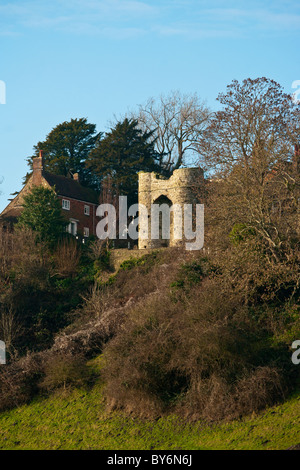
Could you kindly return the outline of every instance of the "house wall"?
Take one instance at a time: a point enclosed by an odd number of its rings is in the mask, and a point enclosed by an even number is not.
[[[78,234],[83,235],[84,227],[89,228],[89,235],[96,235],[96,225],[99,219],[96,220],[96,211],[97,205],[87,202],[80,201],[66,197],[58,196],[58,197],[62,204],[63,199],[70,201],[70,210],[62,209],[62,213],[64,217],[68,220],[73,219],[77,221],[78,225],[77,230]],[[90,208],[90,216],[84,214],[84,208],[87,204]]]

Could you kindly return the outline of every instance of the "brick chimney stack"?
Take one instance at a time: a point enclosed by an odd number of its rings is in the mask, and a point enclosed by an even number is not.
[[[79,174],[78,173],[74,173],[73,175],[73,179],[78,182],[79,182]]]
[[[39,157],[37,157],[33,158],[33,185],[36,186],[40,186],[42,183],[43,163],[42,149],[39,152]]]

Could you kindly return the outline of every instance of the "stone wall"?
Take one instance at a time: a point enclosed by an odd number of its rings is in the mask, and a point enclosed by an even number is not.
[[[151,253],[152,250],[143,250],[141,251],[137,249],[130,250],[128,249],[123,248],[121,249],[112,249],[110,259],[110,267],[113,272],[119,271],[118,270],[120,266],[123,262],[131,259],[132,258],[139,258],[145,255],[146,254]]]

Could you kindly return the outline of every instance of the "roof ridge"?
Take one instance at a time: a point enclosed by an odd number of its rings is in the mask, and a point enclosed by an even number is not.
[[[98,195],[96,191],[91,188],[84,186],[78,181],[63,175],[58,175],[43,170],[43,176],[50,186],[55,186],[58,195],[68,197],[70,198],[93,203],[98,203]]]

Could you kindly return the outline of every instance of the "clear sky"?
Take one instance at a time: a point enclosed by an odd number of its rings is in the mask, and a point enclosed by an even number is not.
[[[152,96],[178,89],[185,93],[197,92],[211,108],[217,109],[216,97],[234,79],[254,78],[264,76],[278,81],[288,93],[293,93],[292,83],[300,79],[300,0],[240,1],[226,0],[51,0],[0,0],[0,175],[2,179],[0,201],[0,211],[4,208],[11,193],[22,188],[22,177],[27,173],[26,157],[32,154],[33,145],[44,139],[54,126],[68,119],[85,117],[101,131],[107,130],[109,121],[122,116]],[[3,81],[6,85],[6,103],[3,104]]]

